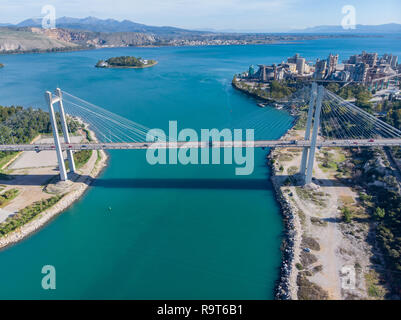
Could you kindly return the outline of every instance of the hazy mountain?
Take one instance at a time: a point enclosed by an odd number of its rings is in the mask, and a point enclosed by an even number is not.
[[[294,30],[290,32],[305,33],[355,33],[377,34],[394,33],[401,33],[401,24],[389,23],[390,24],[374,25],[362,25],[358,24],[355,29],[343,29],[341,25],[335,25],[337,26],[330,25],[324,26],[317,26],[309,28]]]
[[[196,33],[200,34],[205,32],[189,30],[166,26],[150,26],[133,22],[128,20],[118,21],[114,19],[100,19],[93,17],[80,18],[62,17],[56,20],[56,28],[73,29],[84,30],[98,32],[132,32],[151,33],[159,35],[180,35],[189,33],[193,34]],[[28,19],[17,24],[18,27],[39,27],[42,23],[42,19]]]

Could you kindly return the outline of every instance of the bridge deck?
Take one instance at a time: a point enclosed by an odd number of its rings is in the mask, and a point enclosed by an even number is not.
[[[163,149],[188,148],[229,148],[233,147],[270,148],[283,148],[292,147],[297,148],[310,147],[310,141],[299,140],[295,141],[277,140],[257,140],[253,141],[222,141],[204,142],[200,141],[188,142],[159,142],[155,143],[149,142],[127,143],[94,143],[80,144],[76,143],[66,144],[62,144],[62,150],[104,150],[127,149],[154,149],[159,148]],[[397,146],[401,145],[401,139],[380,139],[370,140],[366,139],[364,140],[325,140],[317,141],[316,147],[360,147],[383,146]],[[20,145],[0,145],[0,151],[36,151],[55,150],[54,144],[22,144]]]

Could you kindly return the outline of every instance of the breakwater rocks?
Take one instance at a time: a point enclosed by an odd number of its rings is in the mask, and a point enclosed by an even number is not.
[[[281,247],[282,255],[282,264],[280,270],[280,276],[277,282],[275,292],[275,298],[278,300],[288,300],[292,299],[291,295],[293,285],[291,282],[291,276],[293,272],[294,250],[294,246],[295,244],[297,231],[296,230],[295,217],[293,209],[283,194],[276,175],[276,169],[273,164],[271,167],[272,170],[271,181],[275,191],[276,198],[280,205],[284,223],[285,226],[284,237]],[[268,158],[271,159],[271,153]]]

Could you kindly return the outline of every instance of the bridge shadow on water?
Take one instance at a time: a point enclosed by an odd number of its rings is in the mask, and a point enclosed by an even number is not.
[[[312,178],[312,182],[317,185],[324,187],[332,187],[349,186],[351,182],[347,179],[338,178],[334,179],[320,179]],[[299,175],[280,175],[276,177],[279,177],[283,181],[287,181],[287,186],[303,186],[303,184],[302,180]]]
[[[194,189],[249,190],[272,190],[272,184],[268,178],[262,179],[254,179],[238,177],[239,178],[223,179],[181,178],[98,178],[93,180],[86,176],[81,176],[69,174],[69,178],[75,181],[79,177],[86,183],[90,183],[91,187],[112,188],[143,189]],[[3,180],[0,177],[0,182],[12,186],[43,186],[50,182],[54,183],[58,180],[56,175],[11,175],[12,179],[8,178]]]
[[[199,189],[244,190],[269,190],[273,189],[270,179],[267,177],[263,179],[256,179],[239,177],[237,178],[216,179],[198,178],[108,178],[97,178],[91,182],[91,186],[105,188],[150,189]],[[2,180],[0,177],[0,182],[12,186],[36,186],[45,185],[52,180],[57,179],[54,175],[13,175],[14,179],[8,179]],[[323,186],[334,187],[346,184],[346,181],[342,181],[327,179],[313,179],[313,183]],[[288,177],[289,185],[294,186],[301,186],[299,179],[294,179],[294,176],[286,176],[281,176],[285,181]],[[92,181],[86,176],[80,176],[85,181]],[[74,180],[79,176],[70,177]]]
[[[130,179],[118,178],[116,179],[97,179],[92,184],[93,187],[111,188],[146,189],[205,189],[238,190],[271,190],[272,188],[271,182],[267,179],[246,179],[242,178],[234,179],[196,179],[192,178],[184,179],[166,178],[162,179],[148,178],[134,178]]]

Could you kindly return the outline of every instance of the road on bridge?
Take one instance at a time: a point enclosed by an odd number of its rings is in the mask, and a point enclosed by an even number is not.
[[[171,142],[146,142],[124,143],[96,143],[80,144],[76,143],[66,144],[61,144],[62,150],[71,150],[75,151],[82,150],[106,150],[129,149],[152,149],[203,148],[239,148],[243,147],[256,148],[281,148],[296,147],[301,148],[310,146],[312,142],[303,140],[256,140],[254,141],[214,141],[210,142],[196,141],[191,142],[187,141]],[[362,147],[385,146],[397,146],[401,145],[401,139],[361,139],[359,140],[321,140],[316,142],[316,147]],[[55,150],[55,144],[25,144],[17,145],[0,145],[0,151],[34,151]]]

